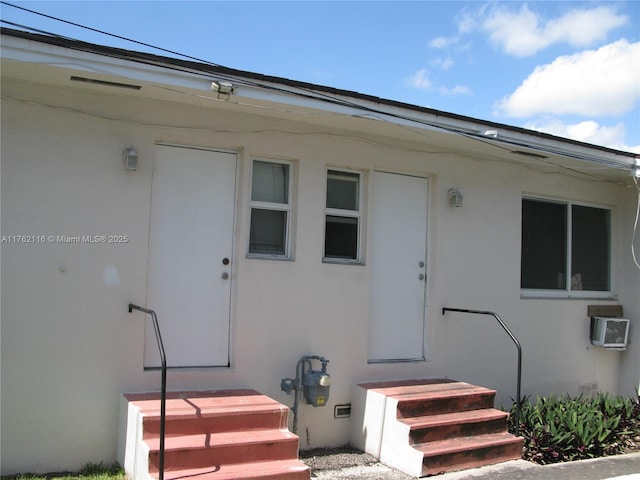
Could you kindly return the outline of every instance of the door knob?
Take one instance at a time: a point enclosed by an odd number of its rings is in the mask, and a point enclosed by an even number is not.
[[[229,274],[227,272],[223,272],[222,275],[222,279],[227,280],[229,278]]]
[[[420,275],[419,273],[419,280],[422,281],[425,279],[425,275],[421,273]]]
[[[225,258],[227,257],[223,258],[222,262],[223,266],[224,264],[225,266],[229,264],[230,262],[229,258]]]

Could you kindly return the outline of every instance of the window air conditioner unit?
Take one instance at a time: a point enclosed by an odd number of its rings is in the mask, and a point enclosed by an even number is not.
[[[600,317],[596,316],[591,317],[591,344],[613,350],[622,350],[626,349],[628,340],[629,324],[629,320],[621,318]]]

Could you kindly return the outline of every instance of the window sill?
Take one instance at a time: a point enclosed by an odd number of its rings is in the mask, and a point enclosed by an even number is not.
[[[322,263],[328,264],[349,265],[357,265],[361,266],[365,265],[363,261],[357,260],[338,259],[330,258],[322,258]]]
[[[294,258],[280,255],[255,254],[248,254],[247,253],[246,258],[252,260],[263,260],[284,261],[294,261]]]
[[[574,292],[570,293],[565,291],[558,292],[548,291],[521,291],[520,299],[534,299],[557,300],[589,300],[612,301],[618,301],[618,295],[608,292],[582,292],[578,293]]]

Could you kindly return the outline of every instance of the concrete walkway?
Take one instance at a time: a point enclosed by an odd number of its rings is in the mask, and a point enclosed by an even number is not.
[[[460,480],[464,479],[481,480],[610,480],[640,480],[640,453],[609,457],[541,466],[524,460],[513,461],[491,466],[474,469],[463,472],[454,472],[438,476],[438,480]]]
[[[630,454],[558,464],[541,466],[522,460],[512,461],[490,466],[457,472],[453,472],[431,477],[435,480],[640,480],[640,453]],[[408,480],[414,478],[380,464],[350,467],[338,470],[328,470],[319,472],[313,475],[311,479],[326,480],[332,479],[355,480]]]

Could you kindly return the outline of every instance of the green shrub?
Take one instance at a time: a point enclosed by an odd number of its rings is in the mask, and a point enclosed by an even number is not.
[[[623,453],[632,442],[640,433],[640,406],[637,400],[626,399],[621,396],[601,393],[595,396],[581,396],[575,397],[554,395],[544,398],[538,397],[534,404],[528,396],[522,399],[520,417],[520,435],[525,438],[523,458],[541,464],[554,463],[612,455]],[[515,432],[515,403],[511,410],[510,423],[510,431]]]

